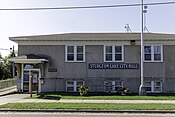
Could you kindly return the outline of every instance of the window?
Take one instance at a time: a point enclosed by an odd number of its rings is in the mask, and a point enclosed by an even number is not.
[[[66,84],[66,91],[71,92],[75,91],[74,90],[74,81],[67,81]]]
[[[122,61],[122,46],[115,46],[115,61]]]
[[[80,81],[82,80],[78,81],[66,81],[66,91],[71,92],[75,92],[79,91],[79,87],[84,84],[84,81]]]
[[[105,87],[104,87],[106,92],[116,92],[118,89],[123,87],[123,81],[119,80],[114,81],[108,80],[104,82]]]
[[[82,81],[77,81],[76,84],[76,91],[79,91],[80,86],[81,86],[85,83]]]
[[[112,61],[112,46],[106,46],[106,59],[104,60],[108,61]]]
[[[65,48],[66,52],[66,62],[84,62],[85,60],[85,46],[66,46],[66,50]]]
[[[147,61],[152,62],[150,61],[155,62],[157,61],[158,62],[163,61],[163,57],[162,46],[160,45],[148,45],[144,46],[144,60]]]
[[[151,61],[151,46],[144,46],[144,49],[145,61]]]
[[[104,46],[104,58],[105,62],[122,62],[123,60],[123,46],[118,45],[120,46],[117,45],[113,45],[111,46]]]
[[[156,80],[158,81],[146,81],[145,84],[146,91],[149,92],[153,93],[154,92],[162,92],[162,81]]]
[[[83,61],[84,52],[83,51],[83,46],[77,46],[77,61]]]
[[[161,61],[161,46],[154,46],[154,61]]]

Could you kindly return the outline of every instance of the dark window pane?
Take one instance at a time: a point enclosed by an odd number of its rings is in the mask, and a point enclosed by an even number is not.
[[[112,54],[106,54],[106,61],[112,61]]]
[[[67,91],[72,92],[74,91],[74,87],[67,87]]]
[[[151,46],[144,46],[144,53],[146,54],[150,54],[151,52]]]
[[[154,87],[154,91],[161,91],[161,87]]]
[[[122,47],[120,46],[115,46],[115,53],[122,53]]]
[[[161,54],[154,54],[154,60],[157,61],[161,61]]]
[[[80,89],[79,85],[76,89],[76,91],[79,91],[79,87]]]
[[[121,61],[122,59],[122,54],[115,54],[115,61]]]
[[[145,55],[144,58],[145,56],[145,61],[151,61],[151,54],[145,54]]]
[[[112,53],[112,46],[106,46],[106,53]]]
[[[24,71],[23,76],[23,80],[25,81],[29,81],[29,72],[28,71]]]
[[[67,46],[67,53],[74,53],[74,46]]]
[[[145,87],[146,92],[147,91],[151,91],[151,87]]]
[[[74,81],[67,81],[67,85],[70,85],[68,86],[72,85],[73,86],[74,85]]]
[[[77,46],[77,53],[83,53],[83,46]]]
[[[79,86],[83,85],[83,81],[77,81],[77,86]]]
[[[74,54],[68,54],[67,57],[67,61],[73,61],[74,59]]]
[[[77,54],[77,61],[83,61],[83,54]]]

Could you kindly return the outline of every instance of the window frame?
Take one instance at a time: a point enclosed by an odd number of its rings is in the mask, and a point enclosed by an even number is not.
[[[106,92],[110,92],[108,91],[112,92],[116,92],[119,88],[123,88],[123,80],[105,80],[104,83],[104,91]]]
[[[66,45],[65,48],[65,62],[85,62],[85,45]],[[73,46],[74,51],[73,56],[74,54],[74,60],[68,60],[67,58],[69,53],[68,52],[68,48],[69,46]],[[83,56],[83,60],[81,61],[82,60],[77,60],[78,56],[77,49],[78,46],[82,46],[83,48],[83,54],[82,52]]]
[[[79,87],[81,86],[76,83],[78,82],[82,82],[84,86],[85,83],[84,80],[67,80],[66,83],[66,92],[78,92],[77,88],[78,90],[78,86]],[[73,87],[73,91],[68,91],[68,87]],[[67,84],[69,83],[67,82],[73,82],[73,85],[72,86]]]
[[[124,62],[124,45],[120,45],[116,44],[118,45],[104,45],[103,49],[104,47],[104,62]],[[112,60],[110,61],[106,60],[106,53],[107,55],[106,51],[106,47],[108,46],[112,46]],[[116,46],[120,46],[121,48],[121,52],[122,50],[121,54],[122,60],[115,60],[115,55],[118,54],[120,54],[115,52],[115,48]]]
[[[162,87],[163,89],[162,80],[149,80],[145,81],[144,85],[145,83],[145,88],[147,89],[146,92],[157,93],[159,93],[163,91]],[[159,83],[159,85],[156,84]],[[156,88],[157,88],[157,89],[156,90]],[[148,89],[149,89],[149,90],[148,91]],[[160,90],[157,90],[158,89]]]
[[[163,45],[161,44],[146,44],[145,46],[144,44],[144,48],[146,46],[150,46],[151,48],[151,60],[145,60],[145,48],[144,51],[144,62],[163,62]],[[161,55],[161,60],[155,60],[155,56],[154,58],[155,54],[158,54],[154,52],[154,47],[157,47],[155,46],[160,46],[160,52],[161,50],[160,55],[161,53],[160,57]]]

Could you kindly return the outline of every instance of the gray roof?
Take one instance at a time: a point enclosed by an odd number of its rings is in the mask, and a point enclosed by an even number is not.
[[[141,34],[139,33],[67,33],[63,34],[58,34],[44,35],[28,36],[10,37],[9,39],[13,41],[111,41],[120,40],[124,41],[131,40],[140,40]],[[144,40],[152,41],[150,40],[156,41],[160,41],[171,40],[175,41],[175,34],[171,34],[153,33],[144,33]]]
[[[49,61],[46,57],[46,56],[41,55],[29,54],[25,54],[27,55],[23,55],[11,58],[7,59],[10,61],[12,61],[16,63],[37,63],[48,62]]]
[[[44,56],[32,54],[25,54],[27,55],[23,55],[15,57],[13,58],[20,59],[48,59]]]

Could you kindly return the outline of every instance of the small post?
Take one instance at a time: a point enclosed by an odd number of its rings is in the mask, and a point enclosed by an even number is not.
[[[32,99],[32,86],[33,82],[32,84],[33,80],[32,75],[30,78],[30,96]]]

